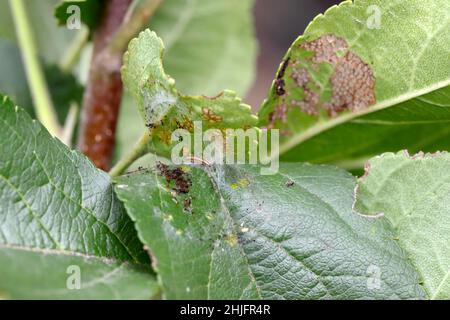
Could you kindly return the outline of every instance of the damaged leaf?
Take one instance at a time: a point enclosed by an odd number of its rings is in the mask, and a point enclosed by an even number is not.
[[[225,88],[235,91],[240,96],[245,96],[254,78],[256,62],[257,47],[252,16],[254,0],[230,0],[222,1],[200,0],[193,1],[179,0],[164,1],[149,21],[148,27],[157,33],[164,43],[165,48],[164,65],[166,72],[177,81],[177,88],[184,94],[194,95],[199,94],[214,96]],[[135,104],[129,93],[125,93],[123,99],[116,138],[116,159],[127,153],[133,145],[130,141],[137,141],[145,128],[144,124],[138,125],[140,118]],[[136,124],[131,127],[129,123]]]
[[[164,293],[166,299],[382,299],[416,299],[426,297],[419,283],[419,277],[402,250],[394,239],[394,231],[385,218],[376,219],[364,217],[353,211],[355,180],[351,175],[334,167],[288,164],[273,176],[261,176],[258,167],[244,166],[178,168],[163,166],[150,173],[138,173],[116,178],[116,191],[136,225],[140,239],[147,246]],[[177,183],[189,181],[188,189],[177,190]],[[373,279],[373,269],[379,270],[379,278]]]
[[[302,113],[311,116],[333,117],[344,111],[358,112],[372,105],[376,102],[374,91],[375,81],[373,72],[369,66],[356,55],[350,51],[347,42],[343,39],[331,34],[326,34],[313,41],[300,43],[294,47],[282,66],[275,81],[275,93],[278,97],[276,109],[269,115],[269,127],[273,127],[278,119],[287,122],[288,105],[298,106]]]
[[[122,72],[124,84],[135,100],[146,127],[152,130],[154,144],[168,149],[171,144],[171,133],[177,129],[186,129],[189,133],[193,131],[195,121],[201,121],[204,130],[211,128],[223,129],[232,128],[248,128],[257,124],[257,117],[252,115],[250,106],[243,104],[234,92],[226,90],[214,97],[198,96],[186,96],[179,93],[175,86],[175,81],[165,73],[162,62],[164,51],[164,46],[161,39],[153,32],[148,30],[141,32],[138,38],[134,39],[130,42],[128,50],[124,57],[124,65]]]
[[[411,157],[405,151],[396,154],[390,153],[381,155],[370,160],[367,166],[365,175],[359,182],[359,188],[357,196],[357,206],[360,211],[371,214],[383,213],[392,223],[396,231],[396,238],[401,247],[405,249],[410,259],[420,274],[423,285],[431,299],[450,299],[450,257],[449,253],[450,233],[450,175],[449,171],[450,163],[450,157],[449,153],[425,154],[421,153]]]
[[[269,94],[259,113],[261,126],[280,129],[282,136],[280,150],[284,161],[335,162],[349,168],[362,166],[362,160],[381,152],[401,149],[433,151],[450,147],[448,124],[450,120],[450,64],[449,53],[446,47],[450,40],[450,3],[446,0],[427,2],[419,0],[396,0],[390,1],[357,0],[347,1],[331,8],[323,15],[318,16],[308,27],[303,35],[294,42],[282,62]],[[379,14],[379,26],[373,26],[373,14]]]

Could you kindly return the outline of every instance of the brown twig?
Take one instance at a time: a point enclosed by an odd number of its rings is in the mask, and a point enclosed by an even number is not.
[[[132,0],[111,0],[105,2],[105,6],[99,26],[94,34],[94,47],[88,81],[85,92],[83,102],[78,140],[78,146],[80,150],[92,160],[97,167],[104,170],[108,170],[110,166],[110,161],[114,146],[115,138],[115,133],[122,93],[123,88],[120,73],[120,69],[122,61],[122,52],[113,53],[108,50],[108,46],[113,36],[121,26]]]
[[[91,159],[97,167],[106,170],[110,168],[115,139],[115,134],[123,88],[120,75],[120,70],[122,62],[122,56],[129,42],[136,33],[140,31],[164,0],[144,0],[132,10],[128,10],[132,0],[110,0],[105,2],[105,8],[101,22],[94,36],[94,49],[88,83],[84,97],[78,143],[79,149]]]

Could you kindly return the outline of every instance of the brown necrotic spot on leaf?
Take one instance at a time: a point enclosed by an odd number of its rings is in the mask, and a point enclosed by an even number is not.
[[[319,95],[313,91],[306,87],[304,87],[304,99],[300,101],[298,100],[293,100],[292,103],[294,105],[300,107],[301,111],[309,115],[318,115],[317,104],[318,106],[319,99]]]
[[[287,110],[287,105],[284,103],[282,103],[275,107],[274,111],[269,114],[269,123],[268,128],[270,129],[274,127],[274,123],[278,120],[280,120],[283,122],[287,122],[287,114],[286,116]]]
[[[338,63],[331,78],[332,89],[333,91],[331,103],[327,103],[323,106],[333,114],[348,109],[352,111],[358,111],[366,108],[371,105],[375,104],[376,100],[374,91],[375,89],[375,80],[372,69],[355,54],[349,51],[345,55]]]
[[[170,145],[172,137],[172,132],[164,128],[163,128],[160,130],[155,131],[156,133],[156,134],[161,141],[162,142],[167,145]]]
[[[286,103],[299,107],[301,111],[309,115],[318,115],[321,108],[327,110],[330,116],[334,116],[345,110],[358,111],[375,104],[375,78],[371,67],[367,64],[357,55],[349,50],[346,40],[331,34],[327,34],[315,40],[298,45],[297,49],[313,55],[302,55],[297,59],[291,59],[290,77],[297,88],[301,88],[303,93],[301,98],[292,98]],[[324,101],[319,93],[324,90],[324,85],[312,77],[309,70],[316,72],[321,72],[323,64],[331,65],[332,71],[328,80],[331,91],[331,97]],[[274,121],[285,118],[284,114],[280,116],[281,111],[286,112],[285,108],[276,107],[272,117]],[[280,74],[285,74],[287,67],[283,67]],[[287,91],[287,95],[292,93]]]
[[[308,71],[304,68],[300,68],[298,69],[294,69],[292,73],[292,77],[295,81],[296,83],[299,87],[303,87],[310,81],[310,77]]]
[[[192,132],[194,128],[194,124],[190,118],[186,116],[182,116],[182,118],[180,119],[174,119],[175,122],[178,129],[184,129],[189,131]]]
[[[202,110],[202,114],[203,118],[205,121],[214,122],[220,122],[222,119],[222,117],[218,115],[217,115],[211,110],[207,108],[203,108]]]
[[[314,53],[315,54],[312,59],[314,63],[320,63],[327,62],[333,65],[338,64],[342,53],[348,51],[348,44],[344,39],[331,34],[327,34],[313,41],[300,44],[300,48]]]

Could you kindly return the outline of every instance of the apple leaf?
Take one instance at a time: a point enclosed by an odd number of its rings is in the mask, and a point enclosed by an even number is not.
[[[355,178],[338,168],[303,164],[285,164],[277,175],[263,176],[257,166],[195,167],[174,167],[158,164],[156,169],[116,178],[115,190],[135,224],[141,241],[148,246],[165,297],[169,299],[392,299],[422,299],[426,296],[419,282],[419,276],[396,241],[394,230],[386,219],[365,217],[353,210]]]

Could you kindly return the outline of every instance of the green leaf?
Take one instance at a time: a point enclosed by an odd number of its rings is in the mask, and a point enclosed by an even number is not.
[[[45,75],[52,99],[56,109],[60,123],[64,123],[71,105],[75,103],[80,107],[83,96],[84,88],[78,81],[73,74],[62,72],[58,66],[54,65],[46,65],[44,68]]]
[[[0,264],[2,271],[0,278],[0,297],[8,299],[80,299],[84,300],[105,299],[150,299],[155,297],[159,291],[156,281],[151,275],[148,267],[104,258],[76,254],[59,250],[43,250],[29,249],[22,247],[5,247],[0,244]],[[80,267],[81,283],[80,289],[67,289],[66,285],[73,271],[74,266]]]
[[[12,298],[35,298],[39,287],[43,289],[45,297],[78,297],[82,294],[98,298],[112,298],[118,287],[122,286],[125,276],[136,291],[132,292],[125,287],[121,297],[149,297],[155,294],[154,287],[147,285],[153,281],[151,271],[139,265],[148,263],[148,258],[123,207],[114,195],[109,176],[96,168],[81,154],[70,150],[57,140],[51,137],[42,125],[30,119],[26,112],[16,107],[6,97],[0,96],[0,115],[1,130],[0,135],[0,270],[0,290]],[[66,270],[73,263],[81,268],[83,292],[72,292],[66,288],[66,282],[61,280]],[[23,261],[24,266],[17,267]]]
[[[450,299],[450,257],[448,253],[450,238],[450,175],[448,169],[450,165],[450,155],[446,153],[409,156],[405,151],[396,154],[390,153],[371,159],[366,170],[366,174],[359,183],[357,207],[361,210],[370,213],[378,213],[383,212],[392,223],[396,231],[399,244],[407,251],[408,255],[421,276],[425,288],[430,298],[435,299]]]
[[[150,21],[149,27],[161,37],[165,45],[167,53],[165,60],[165,66],[168,73],[176,80],[180,90],[187,94],[195,94],[216,95],[225,88],[235,91],[240,95],[245,95],[254,79],[257,48],[254,33],[252,13],[254,0],[231,0],[221,1],[199,0],[173,0],[164,2]]]
[[[0,56],[2,57],[0,60],[0,92],[7,95],[19,105],[23,106],[28,112],[33,113],[32,101],[31,98],[24,69],[21,58],[20,51],[14,43],[0,38]]]
[[[231,0],[221,1],[199,0],[171,0],[163,2],[149,22],[150,29],[155,31],[163,40],[165,47],[165,68],[172,77],[177,80],[177,86],[182,93],[189,94],[201,94],[215,96],[225,88],[235,91],[241,96],[245,95],[253,81],[255,72],[257,48],[253,27],[252,9],[254,0]],[[141,135],[145,126],[138,125],[139,115],[135,104],[132,99],[124,98],[121,107],[121,111],[116,138],[117,145],[116,152],[116,159],[128,152]],[[130,123],[136,124],[130,127]]]
[[[148,246],[166,298],[171,299],[361,299],[393,299],[424,298],[424,291],[418,283],[418,275],[394,239],[394,231],[386,219],[373,219],[361,216],[352,210],[355,182],[351,175],[334,167],[316,166],[305,164],[286,164],[276,176],[261,176],[258,167],[241,166],[237,167],[173,168],[159,164],[154,172],[139,173],[117,178],[115,190],[136,225],[140,239]]]
[[[427,1],[417,0],[357,0],[347,1],[333,7],[312,22],[301,37],[296,40],[284,58],[267,100],[259,113],[262,125],[281,129],[283,134],[280,149],[283,159],[289,161],[337,162],[348,167],[357,166],[364,162],[358,161],[385,151],[394,151],[407,148],[413,151],[449,148],[449,131],[450,63],[448,45],[450,38],[450,2],[446,0]],[[376,28],[377,12],[380,18],[379,28]]]
[[[243,104],[234,92],[226,90],[215,97],[210,98],[205,96],[186,96],[179,93],[175,87],[175,81],[165,73],[162,62],[164,47],[161,39],[153,32],[146,30],[141,33],[138,38],[134,39],[130,42],[128,51],[124,54],[124,65],[122,69],[122,76],[124,84],[134,98],[146,126],[152,129],[155,145],[162,145],[163,149],[171,144],[171,135],[174,130],[182,128],[192,132],[195,121],[202,121],[204,129],[213,128],[223,129],[232,128],[247,128],[256,125],[257,119],[251,112],[250,106]]]
[[[62,26],[66,25],[67,21],[73,13],[72,11],[68,10],[71,6],[77,6],[80,10],[80,14],[81,22],[88,26],[90,30],[95,29],[100,19],[101,8],[103,4],[103,0],[64,0],[56,6],[54,13],[55,18],[57,19],[58,25]]]

